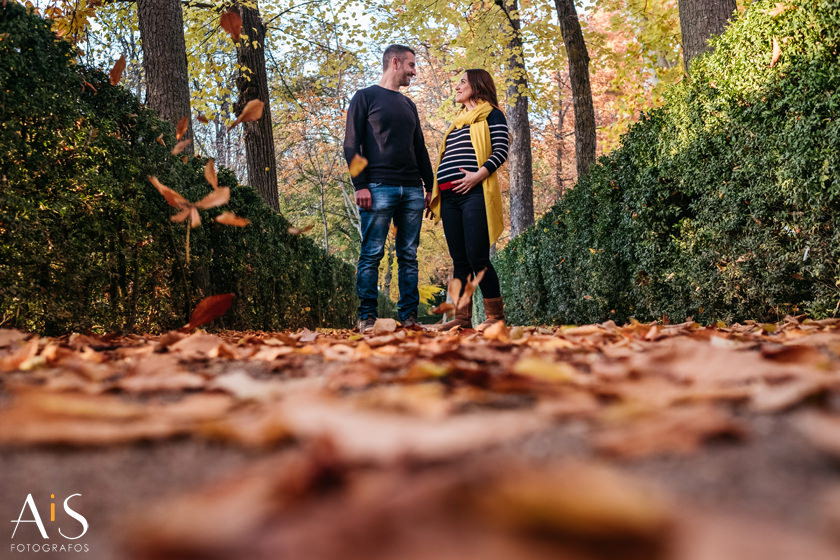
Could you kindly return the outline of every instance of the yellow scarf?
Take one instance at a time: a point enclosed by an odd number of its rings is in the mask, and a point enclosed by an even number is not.
[[[476,154],[477,162],[484,162],[490,157],[492,150],[489,126],[486,119],[494,107],[485,101],[479,104],[471,110],[463,110],[456,116],[455,120],[446,133],[439,152],[435,169],[439,168],[446,146],[446,139],[454,129],[469,125],[471,142]],[[486,211],[490,244],[494,244],[503,231],[504,225],[501,194],[495,171],[482,182]],[[435,176],[430,207],[436,218],[436,223],[440,221],[440,213],[441,199],[437,180]]]

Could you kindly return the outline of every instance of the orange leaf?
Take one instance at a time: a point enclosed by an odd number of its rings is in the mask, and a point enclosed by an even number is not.
[[[262,115],[264,107],[264,103],[257,99],[255,99],[248,102],[243,109],[239,116],[227,130],[230,130],[240,123],[248,122],[258,120]]]
[[[462,284],[461,280],[457,278],[452,278],[448,284],[448,292],[449,298],[457,308],[461,292]]]
[[[115,63],[113,67],[110,72],[110,81],[111,85],[117,85],[121,78],[123,72],[126,66],[126,60],[124,55],[121,56]]]
[[[204,171],[205,177],[208,182],[213,188],[214,190],[218,188],[218,183],[217,176],[214,164],[214,159],[210,158],[206,163]]]
[[[229,211],[226,211],[221,214],[215,218],[215,221],[221,224],[226,225],[239,227],[243,227],[248,225],[252,222],[249,219],[240,217]]]
[[[351,177],[355,177],[359,175],[366,167],[368,163],[368,160],[356,153],[353,158],[349,165],[349,168]]]
[[[774,36],[773,41],[773,45],[772,58],[770,66],[771,68],[775,66],[779,59],[781,55],[781,49],[777,39]]]
[[[172,189],[164,185],[154,176],[149,176],[148,179],[159,192],[163,195],[169,205],[181,209],[190,205],[189,201]]]
[[[485,268],[475,275],[471,282],[474,286],[478,286],[482,280],[485,274],[487,269]]]
[[[178,223],[185,221],[190,215],[192,207],[186,207],[178,213],[170,217],[171,221]]]
[[[240,15],[235,10],[229,10],[220,15],[220,26],[230,35],[232,40],[234,43],[239,42],[240,38],[242,23]]]
[[[165,147],[166,147],[165,141],[163,139],[163,135],[162,133],[156,138],[156,142],[157,142]]]
[[[197,117],[197,119],[200,123],[205,124],[207,124],[209,121],[206,116],[199,114]]]
[[[303,233],[307,232],[312,229],[315,225],[310,225],[303,228],[299,228],[291,227],[288,228],[288,233],[292,235],[299,235]]]
[[[784,12],[788,10],[793,8],[793,7],[780,2],[775,3],[775,8],[767,12],[771,17],[776,17],[780,15]]]
[[[192,139],[187,139],[179,142],[174,147],[171,152],[174,156],[180,153],[192,142]]]
[[[188,161],[188,156],[184,155],[181,159],[182,163],[186,164]]]
[[[97,89],[91,84],[85,80],[83,80],[83,84],[82,89],[83,93],[85,87],[89,87],[93,91],[95,95],[98,93]]]
[[[472,305],[472,298],[476,288],[476,284],[469,280],[464,287],[463,293],[457,303],[457,308],[461,309]]]
[[[229,187],[220,187],[222,188],[215,189],[209,194],[199,201],[195,203],[195,207],[202,209],[208,209],[226,204],[230,198],[230,191]]]
[[[191,222],[190,225],[192,229],[201,225],[201,219],[198,211],[196,207],[192,206],[190,209],[190,218]]]
[[[176,140],[180,139],[189,127],[189,117],[185,116],[179,120],[176,130]]]
[[[210,296],[201,301],[192,312],[188,326],[189,329],[194,329],[203,324],[208,323],[224,314],[230,307],[235,296],[233,293]]]
[[[455,306],[448,302],[444,302],[430,311],[431,313],[436,314],[442,314],[447,313],[454,310]]]

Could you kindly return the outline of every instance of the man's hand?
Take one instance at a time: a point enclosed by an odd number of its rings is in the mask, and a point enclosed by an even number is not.
[[[432,192],[426,192],[425,194],[424,207],[426,210],[425,214],[425,218],[433,219],[434,215],[431,210],[430,205],[432,197]]]
[[[372,201],[370,190],[367,188],[356,190],[355,195],[356,204],[364,210],[369,211],[371,207]]]

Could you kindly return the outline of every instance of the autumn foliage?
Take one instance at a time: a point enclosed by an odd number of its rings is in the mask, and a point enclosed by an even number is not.
[[[840,80],[840,5],[836,2],[795,0],[780,12],[776,2],[756,1],[715,41],[716,51],[692,62],[692,74],[666,93],[666,105],[645,115],[624,137],[621,146],[600,161],[532,230],[514,240],[497,258],[509,317],[516,322],[583,323],[611,319],[694,318],[704,323],[739,319],[774,320],[790,312],[804,311],[818,317],[837,315],[840,288],[837,197],[840,190],[840,123],[838,107]]]
[[[116,75],[74,66],[72,46],[56,40],[47,23],[15,2],[0,10],[0,123],[0,287],[0,324],[42,332],[98,329],[151,331],[182,327],[199,301],[210,295],[236,293],[232,308],[223,317],[221,325],[249,328],[276,328],[349,323],[353,311],[352,268],[326,256],[310,240],[287,233],[291,224],[269,210],[250,187],[239,185],[232,173],[199,159],[178,154],[175,128],[147,110],[125,89],[111,85]],[[180,221],[195,226],[186,245],[186,227]]]

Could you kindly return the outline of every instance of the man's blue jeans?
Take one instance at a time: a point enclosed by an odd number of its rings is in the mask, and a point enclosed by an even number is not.
[[[425,194],[423,188],[418,186],[397,186],[373,183],[369,185],[372,200],[370,210],[360,210],[362,244],[357,270],[356,292],[360,300],[358,313],[360,318],[377,317],[378,274],[380,261],[384,255],[384,248],[392,219],[396,230],[396,252],[398,263],[398,283],[400,296],[398,304],[399,320],[403,321],[413,314],[416,318],[419,301],[417,252],[423,216]]]

